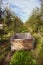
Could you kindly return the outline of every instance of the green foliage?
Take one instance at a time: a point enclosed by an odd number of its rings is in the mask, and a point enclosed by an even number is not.
[[[32,11],[34,12],[32,14],[25,24],[30,32],[41,32],[42,34],[43,22],[43,18],[41,17],[43,17],[41,9],[35,8],[37,9]],[[30,29],[31,27],[32,31]]]
[[[2,30],[1,33],[0,40],[3,40],[5,36],[6,38],[6,35],[9,39],[9,36],[10,36],[15,33],[20,32],[26,32],[27,30],[26,26],[25,28],[23,22],[19,19],[21,18],[19,18],[14,14],[9,10],[11,9],[5,8],[4,12],[0,15],[1,16],[2,16],[0,19],[0,23],[3,24],[3,29],[0,30]],[[3,32],[4,29],[4,34]],[[1,9],[0,11],[2,11]],[[7,35],[8,35],[8,36],[7,36]]]
[[[6,65],[7,64],[8,65],[8,62],[9,61],[11,60],[7,60],[6,59],[8,54],[11,54],[8,52],[12,52],[10,50],[10,43],[8,39],[7,41],[5,41],[1,44],[0,45],[0,65],[5,65],[6,60],[7,61]],[[7,58],[9,59],[9,57]],[[11,57],[11,56],[10,55],[10,57]]]
[[[16,51],[11,59],[10,64],[11,65],[36,65],[36,60],[34,59],[29,51]]]
[[[37,65],[43,65],[43,41],[42,43],[43,39],[43,2],[40,0],[41,1],[41,5],[40,9],[38,8],[34,10],[33,11],[33,12],[29,19],[27,20],[25,24],[27,28],[29,31],[30,32],[32,33],[35,38],[35,45],[36,43],[34,53],[37,57],[36,57],[38,62]],[[41,45],[42,45],[42,46],[41,47]]]
[[[42,44],[41,48],[38,58],[38,63],[36,64],[40,65],[43,65],[43,46]]]
[[[0,64],[4,58],[4,56],[2,55],[0,55]]]

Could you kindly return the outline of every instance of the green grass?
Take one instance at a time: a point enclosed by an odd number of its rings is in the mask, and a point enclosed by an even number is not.
[[[10,63],[10,65],[36,65],[36,61],[32,55],[31,52],[22,50],[23,51],[16,51],[12,57]]]

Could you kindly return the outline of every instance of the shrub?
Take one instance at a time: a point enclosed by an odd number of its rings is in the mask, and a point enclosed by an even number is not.
[[[11,65],[36,65],[36,61],[33,57],[29,51],[16,51],[11,59],[10,64]]]

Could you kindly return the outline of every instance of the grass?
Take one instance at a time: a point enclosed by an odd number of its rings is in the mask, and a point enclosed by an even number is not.
[[[35,43],[37,44],[35,50],[34,49],[33,53],[35,56],[37,58],[40,52],[42,44],[43,44],[42,41],[43,43],[43,37],[38,33],[37,35],[35,32],[34,37],[35,37],[37,42]]]

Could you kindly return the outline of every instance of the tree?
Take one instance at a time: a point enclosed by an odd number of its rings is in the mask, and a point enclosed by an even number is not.
[[[5,9],[5,13],[4,20],[4,24],[6,25],[4,29],[8,32],[10,31],[12,34],[12,31],[16,33],[18,32],[21,33],[19,32],[24,32],[28,29],[24,26],[24,22],[23,24],[22,20],[9,10],[7,9],[9,8]]]
[[[25,24],[30,31],[30,32],[41,32],[43,27],[43,22],[42,17],[42,13],[41,9],[37,8],[35,11],[34,9],[32,14]],[[32,31],[31,30],[32,28]]]
[[[0,23],[4,24],[3,25],[3,29],[6,34],[4,34],[5,36],[8,35],[10,36],[15,33],[20,32],[18,33],[27,31],[27,29],[24,25],[21,19],[18,17],[12,12],[11,12],[10,8],[6,7],[3,12],[1,11],[3,10],[0,10],[2,13],[1,16]],[[2,34],[2,36],[3,36],[3,35]]]

